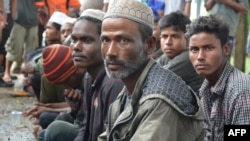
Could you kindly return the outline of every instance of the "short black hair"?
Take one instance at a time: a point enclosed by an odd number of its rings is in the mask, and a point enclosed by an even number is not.
[[[208,16],[202,16],[196,19],[194,22],[187,26],[187,33],[185,34],[187,38],[190,38],[192,35],[197,34],[201,32],[207,32],[205,33],[215,34],[215,36],[220,40],[222,47],[226,43],[228,42],[229,34],[229,27],[228,23],[225,22],[217,16],[215,15],[212,15]]]
[[[178,31],[180,30],[184,32],[185,34],[186,30],[186,25],[190,24],[191,22],[188,16],[186,16],[180,11],[175,11],[177,12],[172,12],[169,14],[162,17],[159,22],[159,26],[160,30],[165,29],[163,28],[173,27],[174,30]]]

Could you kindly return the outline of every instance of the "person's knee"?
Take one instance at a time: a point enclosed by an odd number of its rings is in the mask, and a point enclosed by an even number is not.
[[[50,141],[57,140],[58,137],[62,134],[60,129],[66,128],[64,127],[64,123],[60,121],[55,121],[53,122],[47,127],[45,135],[45,139],[46,141]]]
[[[39,123],[42,128],[42,129],[46,129],[49,124],[54,121],[56,117],[58,114],[58,113],[47,112],[43,112],[39,117]]]
[[[71,113],[66,112],[68,113],[61,113],[57,116],[55,120],[60,120],[68,122],[73,124],[74,122],[74,120],[70,114]]]
[[[45,135],[45,141],[64,141],[73,140],[76,136],[78,132],[79,129],[73,125],[64,121],[62,121],[58,120],[53,122],[47,127]]]

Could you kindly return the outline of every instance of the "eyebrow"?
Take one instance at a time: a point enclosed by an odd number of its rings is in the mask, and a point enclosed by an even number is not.
[[[88,38],[94,39],[93,38],[93,37],[89,35],[82,35],[79,37],[77,37],[71,34],[71,37],[74,38],[82,40]]]

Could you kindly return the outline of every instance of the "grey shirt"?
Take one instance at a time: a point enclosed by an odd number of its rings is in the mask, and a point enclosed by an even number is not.
[[[14,19],[15,21],[16,22],[22,26],[26,28],[31,28],[38,25],[37,10],[37,9],[35,5],[35,1],[37,0],[18,0],[17,7],[17,17]]]
[[[164,15],[166,15],[172,12],[178,11],[179,10],[183,12],[185,10],[185,6],[186,2],[190,2],[193,0],[165,0],[165,6]]]
[[[239,19],[239,12],[228,6],[227,5],[216,2],[215,3],[210,11],[210,14],[214,14],[219,16],[225,21],[229,24],[230,30],[229,36],[234,37],[236,33],[238,21]],[[248,8],[248,4],[247,0],[232,0],[239,3],[241,3],[247,8]]]

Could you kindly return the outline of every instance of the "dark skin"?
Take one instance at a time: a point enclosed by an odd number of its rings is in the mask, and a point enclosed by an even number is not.
[[[226,45],[221,45],[220,41],[214,34],[210,34],[205,32],[201,32],[191,36],[189,40],[189,57],[195,69],[198,74],[203,76],[210,82],[212,87],[215,85],[222,73],[225,65],[227,62],[227,56],[229,55],[230,51],[230,47],[228,43],[224,44]]]
[[[102,50],[104,58],[114,58],[123,62],[128,63],[129,61],[136,60],[140,59],[141,65],[142,66],[137,66],[136,70],[131,74],[121,79],[126,86],[127,90],[128,90],[130,95],[133,93],[136,83],[139,77],[144,69],[146,65],[149,60],[149,56],[142,59],[139,58],[140,54],[143,56],[147,56],[153,52],[155,48],[155,38],[152,36],[145,41],[144,42],[138,28],[139,24],[133,21],[121,18],[108,18],[103,21],[101,38],[102,42]],[[123,72],[121,71],[126,71],[126,66],[122,65],[118,63],[109,63],[106,67],[110,69],[110,72],[114,74],[119,74]],[[138,64],[131,64],[135,66]],[[145,48],[143,52],[143,48]]]
[[[73,28],[71,38],[72,36],[72,40],[71,47],[73,51],[73,56],[75,65],[79,68],[85,68],[88,73],[90,74],[94,81],[100,71],[104,67],[101,52],[101,45],[100,36],[97,31],[97,27],[95,23],[83,19],[77,22],[76,22]],[[65,96],[69,99],[73,101],[78,101],[81,99],[81,95],[79,95],[79,91],[73,90],[74,89],[69,89],[65,91]]]
[[[88,73],[90,74],[93,79],[95,79],[98,74],[103,67],[103,62],[101,52],[101,46],[100,35],[98,34],[97,25],[94,23],[83,19],[77,22],[76,22],[73,28],[71,36],[72,38],[72,42],[71,46],[73,50],[73,56],[75,65],[80,68],[85,68]]]

